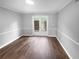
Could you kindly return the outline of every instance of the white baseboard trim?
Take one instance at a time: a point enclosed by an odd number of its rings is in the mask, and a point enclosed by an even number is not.
[[[22,36],[24,35],[22,35],[18,36],[17,38],[15,38],[12,40],[1,46],[0,45],[0,49],[1,49],[6,46],[13,42]]]
[[[73,59],[72,58],[66,49],[60,41],[58,37],[56,37],[62,47],[66,53],[68,55],[69,59]]]
[[[33,35],[27,34],[29,35],[26,34],[22,34],[25,36],[44,36],[51,37],[55,37],[57,36],[49,35]]]

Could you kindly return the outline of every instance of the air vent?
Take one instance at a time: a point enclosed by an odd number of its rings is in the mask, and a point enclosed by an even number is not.
[[[77,3],[79,0],[75,0]]]

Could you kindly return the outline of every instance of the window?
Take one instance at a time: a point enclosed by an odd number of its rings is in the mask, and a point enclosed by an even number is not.
[[[46,16],[33,16],[33,20],[34,26],[33,24],[34,30],[35,32],[39,32],[39,31],[43,32],[47,31],[47,23],[48,17]]]

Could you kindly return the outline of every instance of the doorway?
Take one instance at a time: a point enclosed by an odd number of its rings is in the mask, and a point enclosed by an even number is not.
[[[32,31],[34,35],[48,35],[48,16],[33,16],[32,19],[33,20],[32,23],[33,21],[32,26],[33,30],[32,28],[33,31]]]

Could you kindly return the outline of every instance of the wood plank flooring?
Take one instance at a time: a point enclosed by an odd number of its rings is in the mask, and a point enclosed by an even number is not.
[[[26,37],[24,36],[20,38],[9,45],[1,49],[0,50],[0,59],[69,59],[67,55],[64,51],[59,43],[55,37]]]

